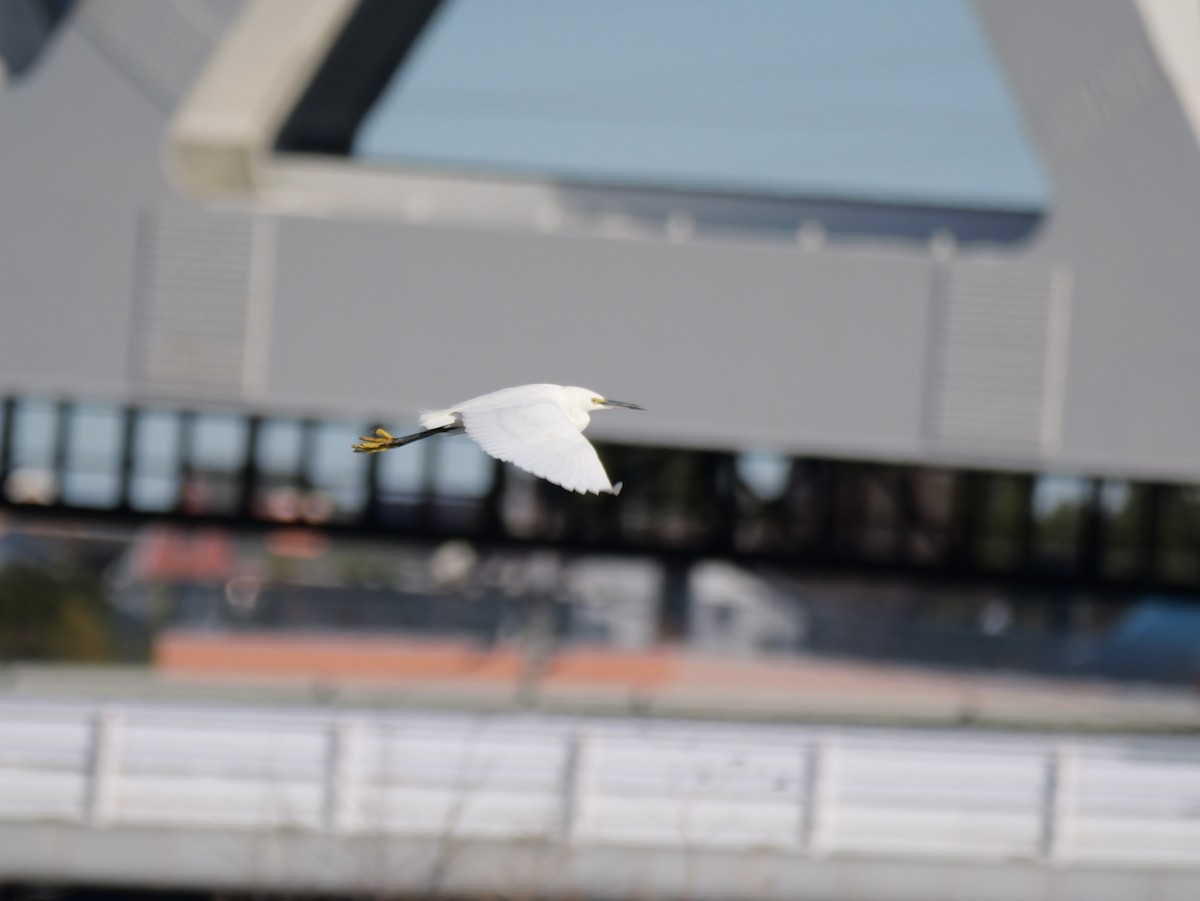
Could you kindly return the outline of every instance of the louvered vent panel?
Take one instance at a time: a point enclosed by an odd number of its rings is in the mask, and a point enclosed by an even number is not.
[[[935,309],[930,360],[931,370],[927,427],[929,440],[936,449],[993,452],[999,455],[1029,456],[1052,449],[1057,445],[1061,413],[1068,305],[1065,276],[1050,270],[1008,263],[952,263],[946,267]]]
[[[233,400],[244,396],[253,378],[257,347],[255,313],[263,298],[255,297],[255,222],[249,215],[188,209],[169,209],[145,217],[139,264],[140,307],[134,322],[135,386],[141,395]]]

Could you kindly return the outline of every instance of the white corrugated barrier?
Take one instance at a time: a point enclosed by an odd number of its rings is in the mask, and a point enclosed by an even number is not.
[[[351,711],[226,710],[182,705],[109,705],[15,702],[0,704],[0,823],[5,829],[59,827],[63,834],[104,833],[107,842],[125,834],[315,835],[335,840],[374,837],[473,843],[532,843],[546,848],[679,852],[826,861],[935,861],[977,865],[1017,863],[1052,870],[1083,866],[1200,872],[1200,745],[1184,739],[1073,737],[888,729],[846,729],[495,715],[376,714]],[[0,843],[0,876],[17,868]]]

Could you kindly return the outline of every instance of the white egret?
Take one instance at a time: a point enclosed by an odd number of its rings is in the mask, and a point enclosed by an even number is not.
[[[352,447],[358,453],[376,453],[436,435],[466,432],[486,453],[573,492],[619,494],[621,483],[612,485],[593,446],[582,435],[592,412],[613,408],[644,409],[640,405],[608,399],[589,389],[548,384],[533,384],[498,390],[443,409],[424,412],[419,418],[423,431],[395,438],[381,428]]]

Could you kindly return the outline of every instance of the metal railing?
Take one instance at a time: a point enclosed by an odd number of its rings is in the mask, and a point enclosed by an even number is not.
[[[1128,866],[1200,867],[1200,747],[1182,740],[1071,738],[879,730],[828,730],[807,728],[531,719],[519,716],[303,714],[266,710],[237,713],[183,707],[0,703],[0,823],[56,822],[94,831],[152,827],[165,830],[309,831],[330,836],[382,835],[600,846],[773,853],[814,858],[857,856]]]

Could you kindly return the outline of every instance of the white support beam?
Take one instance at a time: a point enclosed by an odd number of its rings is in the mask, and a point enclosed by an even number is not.
[[[260,186],[263,159],[290,110],[294,106],[356,5],[355,0],[252,0],[221,43],[173,121],[167,143],[168,167],[183,190],[201,198],[217,198],[250,194]]]

